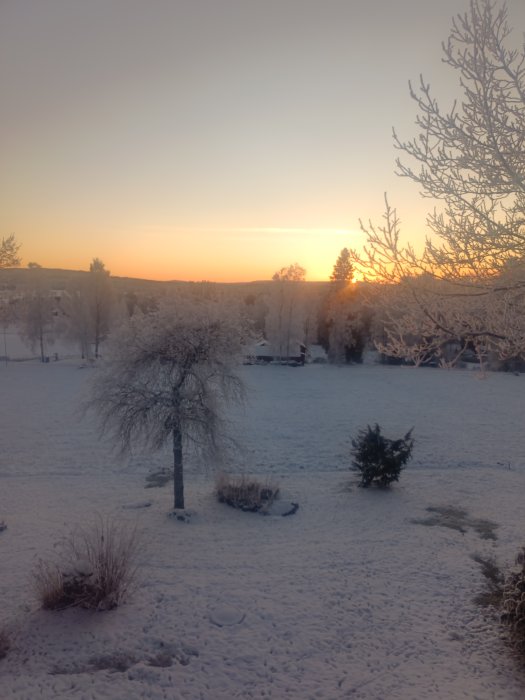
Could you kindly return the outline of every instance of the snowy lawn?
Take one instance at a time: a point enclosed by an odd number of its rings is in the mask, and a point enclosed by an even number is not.
[[[515,700],[525,697],[525,678],[503,643],[496,617],[472,602],[484,583],[472,555],[493,556],[503,565],[510,563],[525,540],[525,442],[523,431],[525,377],[497,373],[480,380],[474,372],[378,367],[243,367],[249,390],[248,406],[234,411],[234,429],[245,448],[231,468],[279,481],[283,498],[300,503],[298,513],[287,518],[244,513],[215,502],[213,475],[191,463],[186,470],[186,499],[193,516],[188,524],[167,518],[172,502],[171,487],[144,489],[147,473],[170,465],[170,454],[137,454],[124,462],[116,461],[107,441],[98,439],[92,419],[77,412],[95,369],[79,369],[75,362],[31,363],[1,365],[0,476],[0,517],[9,527],[0,534],[0,627],[9,630],[13,648],[0,663],[1,700],[108,699],[226,700],[230,698],[411,700],[464,698]],[[56,613],[39,610],[33,594],[30,573],[37,558],[52,552],[54,543],[77,525],[87,526],[100,515],[138,524],[144,535],[138,587],[125,605],[107,614],[73,610]],[[414,425],[414,459],[390,491],[360,489],[348,469],[350,440],[360,427],[377,421],[387,436],[398,437]],[[455,507],[468,513],[454,528],[412,522],[430,518],[428,507]],[[475,520],[492,520],[496,539],[485,539],[491,525],[475,527]]]

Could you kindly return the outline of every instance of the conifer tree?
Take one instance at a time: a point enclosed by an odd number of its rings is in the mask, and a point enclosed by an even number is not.
[[[330,280],[335,283],[346,284],[352,282],[354,273],[353,265],[350,261],[350,255],[349,251],[345,246],[341,251],[333,268],[333,271]]]

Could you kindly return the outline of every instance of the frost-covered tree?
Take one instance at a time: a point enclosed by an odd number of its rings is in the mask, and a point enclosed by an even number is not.
[[[484,278],[496,277],[508,261],[525,258],[525,43],[512,47],[506,9],[491,0],[470,0],[470,11],[454,19],[450,36],[443,46],[444,62],[457,72],[463,95],[461,102],[455,102],[449,110],[443,111],[422,78],[419,90],[410,90],[419,112],[417,120],[419,134],[412,141],[403,141],[394,133],[395,145],[415,163],[413,167],[398,159],[398,173],[418,184],[424,196],[443,201],[445,207],[430,214],[427,221],[436,241],[427,240],[424,263],[448,278],[469,275]]]
[[[426,272],[411,274],[399,263],[391,263],[379,253],[373,261],[376,270],[381,271],[381,278],[369,290],[376,318],[375,344],[380,351],[386,355],[406,360],[416,365],[434,361],[445,367],[453,366],[462,356],[467,349],[474,349],[481,363],[488,356],[508,367],[525,356],[525,286],[521,282],[525,277],[525,263],[517,262],[507,264],[498,277],[497,284],[486,284],[471,276],[464,276],[460,279],[446,279]],[[395,211],[387,204],[384,226],[368,229],[369,236],[376,240],[399,240],[399,223]]]
[[[54,312],[54,303],[50,290],[45,283],[42,272],[39,268],[34,268],[31,272],[27,293],[21,305],[21,337],[28,344],[32,351],[38,348],[41,361],[45,361],[48,346],[53,344],[55,339],[56,323]]]
[[[224,428],[225,409],[228,402],[241,400],[243,396],[243,383],[236,371],[242,340],[241,326],[236,317],[218,308],[217,304],[178,300],[176,304],[163,303],[157,311],[147,314],[136,313],[112,334],[104,363],[97,371],[90,404],[99,414],[101,427],[115,438],[124,453],[138,443],[157,450],[172,441],[174,476],[174,508],[185,508],[183,471],[184,455],[187,449],[195,448],[210,459],[218,455]]]
[[[302,343],[304,339],[304,333],[305,321],[308,315],[308,310],[303,293],[306,270],[296,262],[275,272],[272,278],[274,283],[270,293],[268,314],[266,318],[265,331],[266,338],[272,343],[277,350],[280,358],[291,356],[292,348],[295,343]]]
[[[293,263],[287,267],[284,267],[274,273],[272,277],[272,280],[280,282],[300,282],[305,281],[306,271],[302,266],[297,263]]]
[[[363,354],[369,338],[372,313],[360,287],[356,285],[347,285],[331,292],[325,301],[323,312],[324,338],[324,345],[331,362],[340,363],[361,362]]]
[[[100,344],[105,338],[109,332],[113,302],[113,295],[110,277],[110,273],[105,267],[104,263],[98,258],[94,258],[90,266],[88,281],[85,291],[89,317],[90,328],[95,358],[99,357]]]
[[[387,202],[383,225],[361,225],[368,238],[363,255],[352,250],[351,257],[355,267],[367,277],[381,283],[403,282],[412,292],[412,303],[406,307],[422,314],[443,333],[453,336],[458,334],[446,315],[440,315],[446,306],[438,302],[430,303],[431,292],[446,293],[455,318],[461,313],[466,332],[478,343],[511,343],[523,356],[525,343],[516,343],[515,321],[522,304],[522,289],[525,285],[525,275],[515,274],[512,280],[505,276],[510,266],[523,272],[525,256],[525,45],[512,45],[506,8],[488,0],[471,0],[468,12],[455,18],[448,41],[443,44],[444,62],[457,73],[463,98],[444,111],[422,78],[418,89],[409,87],[418,110],[418,133],[413,140],[404,141],[394,132],[395,144],[402,154],[397,162],[398,174],[417,183],[423,195],[444,204],[428,215],[430,235],[421,254],[401,244],[397,215]],[[431,282],[425,290],[422,282],[440,279],[455,283],[456,288],[432,289]],[[483,324],[468,315],[482,303],[486,305]],[[504,328],[493,309],[506,308]],[[467,292],[478,299],[475,304],[467,302]],[[437,303],[441,312],[436,314],[433,308]]]
[[[80,285],[75,280],[75,285],[71,284],[64,295],[63,302],[63,310],[64,314],[63,327],[63,334],[65,338],[75,344],[80,352],[82,359],[90,359],[92,356],[92,334],[91,330],[90,313],[88,303],[87,285],[84,280]]]
[[[4,268],[20,266],[20,260],[18,253],[20,246],[16,241],[14,234],[12,234],[6,238],[2,238],[0,245],[0,269]]]

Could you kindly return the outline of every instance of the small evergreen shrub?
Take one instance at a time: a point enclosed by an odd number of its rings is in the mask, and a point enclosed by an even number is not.
[[[413,428],[402,438],[395,440],[387,439],[382,435],[380,426],[376,423],[373,428],[368,425],[366,429],[361,429],[356,438],[352,440],[352,467],[361,474],[360,486],[367,487],[373,484],[381,486],[387,486],[392,482],[398,480],[402,469],[411,457],[414,441],[411,436]]]
[[[101,521],[88,531],[79,530],[69,536],[61,544],[59,561],[53,562],[40,559],[34,571],[34,583],[36,594],[43,608],[50,610],[59,610],[72,607],[100,610],[107,610],[117,607],[128,593],[136,574],[136,559],[140,543],[137,529],[107,521]]]
[[[521,655],[525,655],[525,547],[516,559],[516,564],[521,567],[519,571],[511,573],[506,577],[503,587],[502,604],[502,620],[508,624],[510,628],[510,636],[512,644]]]
[[[216,495],[219,502],[228,504],[232,507],[251,512],[264,511],[270,506],[278,495],[280,488],[276,485],[267,481],[263,483],[254,478],[243,475],[237,477],[222,473],[217,479],[216,486]]]

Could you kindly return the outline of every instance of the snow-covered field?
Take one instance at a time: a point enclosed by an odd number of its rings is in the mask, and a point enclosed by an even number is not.
[[[518,699],[525,697],[525,677],[504,646],[496,617],[472,602],[484,583],[472,555],[493,556],[503,565],[510,564],[525,541],[525,500],[524,377],[494,373],[480,380],[475,372],[369,366],[246,367],[242,369],[250,388],[248,405],[234,412],[234,429],[245,448],[231,467],[279,480],[284,498],[301,503],[293,517],[263,516],[236,511],[214,501],[212,474],[192,463],[186,471],[186,499],[193,518],[185,524],[166,517],[172,502],[171,487],[144,490],[146,473],[169,465],[170,454],[137,454],[124,462],[117,462],[107,441],[98,438],[92,419],[77,412],[95,369],[81,369],[75,361],[40,364],[33,362],[0,365],[0,517],[9,527],[0,534],[0,627],[9,629],[13,648],[0,663],[1,700],[108,699],[226,700],[231,698],[411,700]],[[54,613],[40,610],[33,596],[30,573],[37,558],[53,552],[53,544],[76,525],[88,526],[102,515],[137,524],[143,533],[139,586],[126,604],[109,613],[72,610]],[[358,489],[349,470],[349,441],[359,427],[378,421],[387,435],[398,436],[414,425],[415,455],[398,483],[387,491]],[[413,523],[428,516],[427,507],[458,507],[468,512],[462,530]],[[467,519],[494,520],[497,540],[482,539]]]

